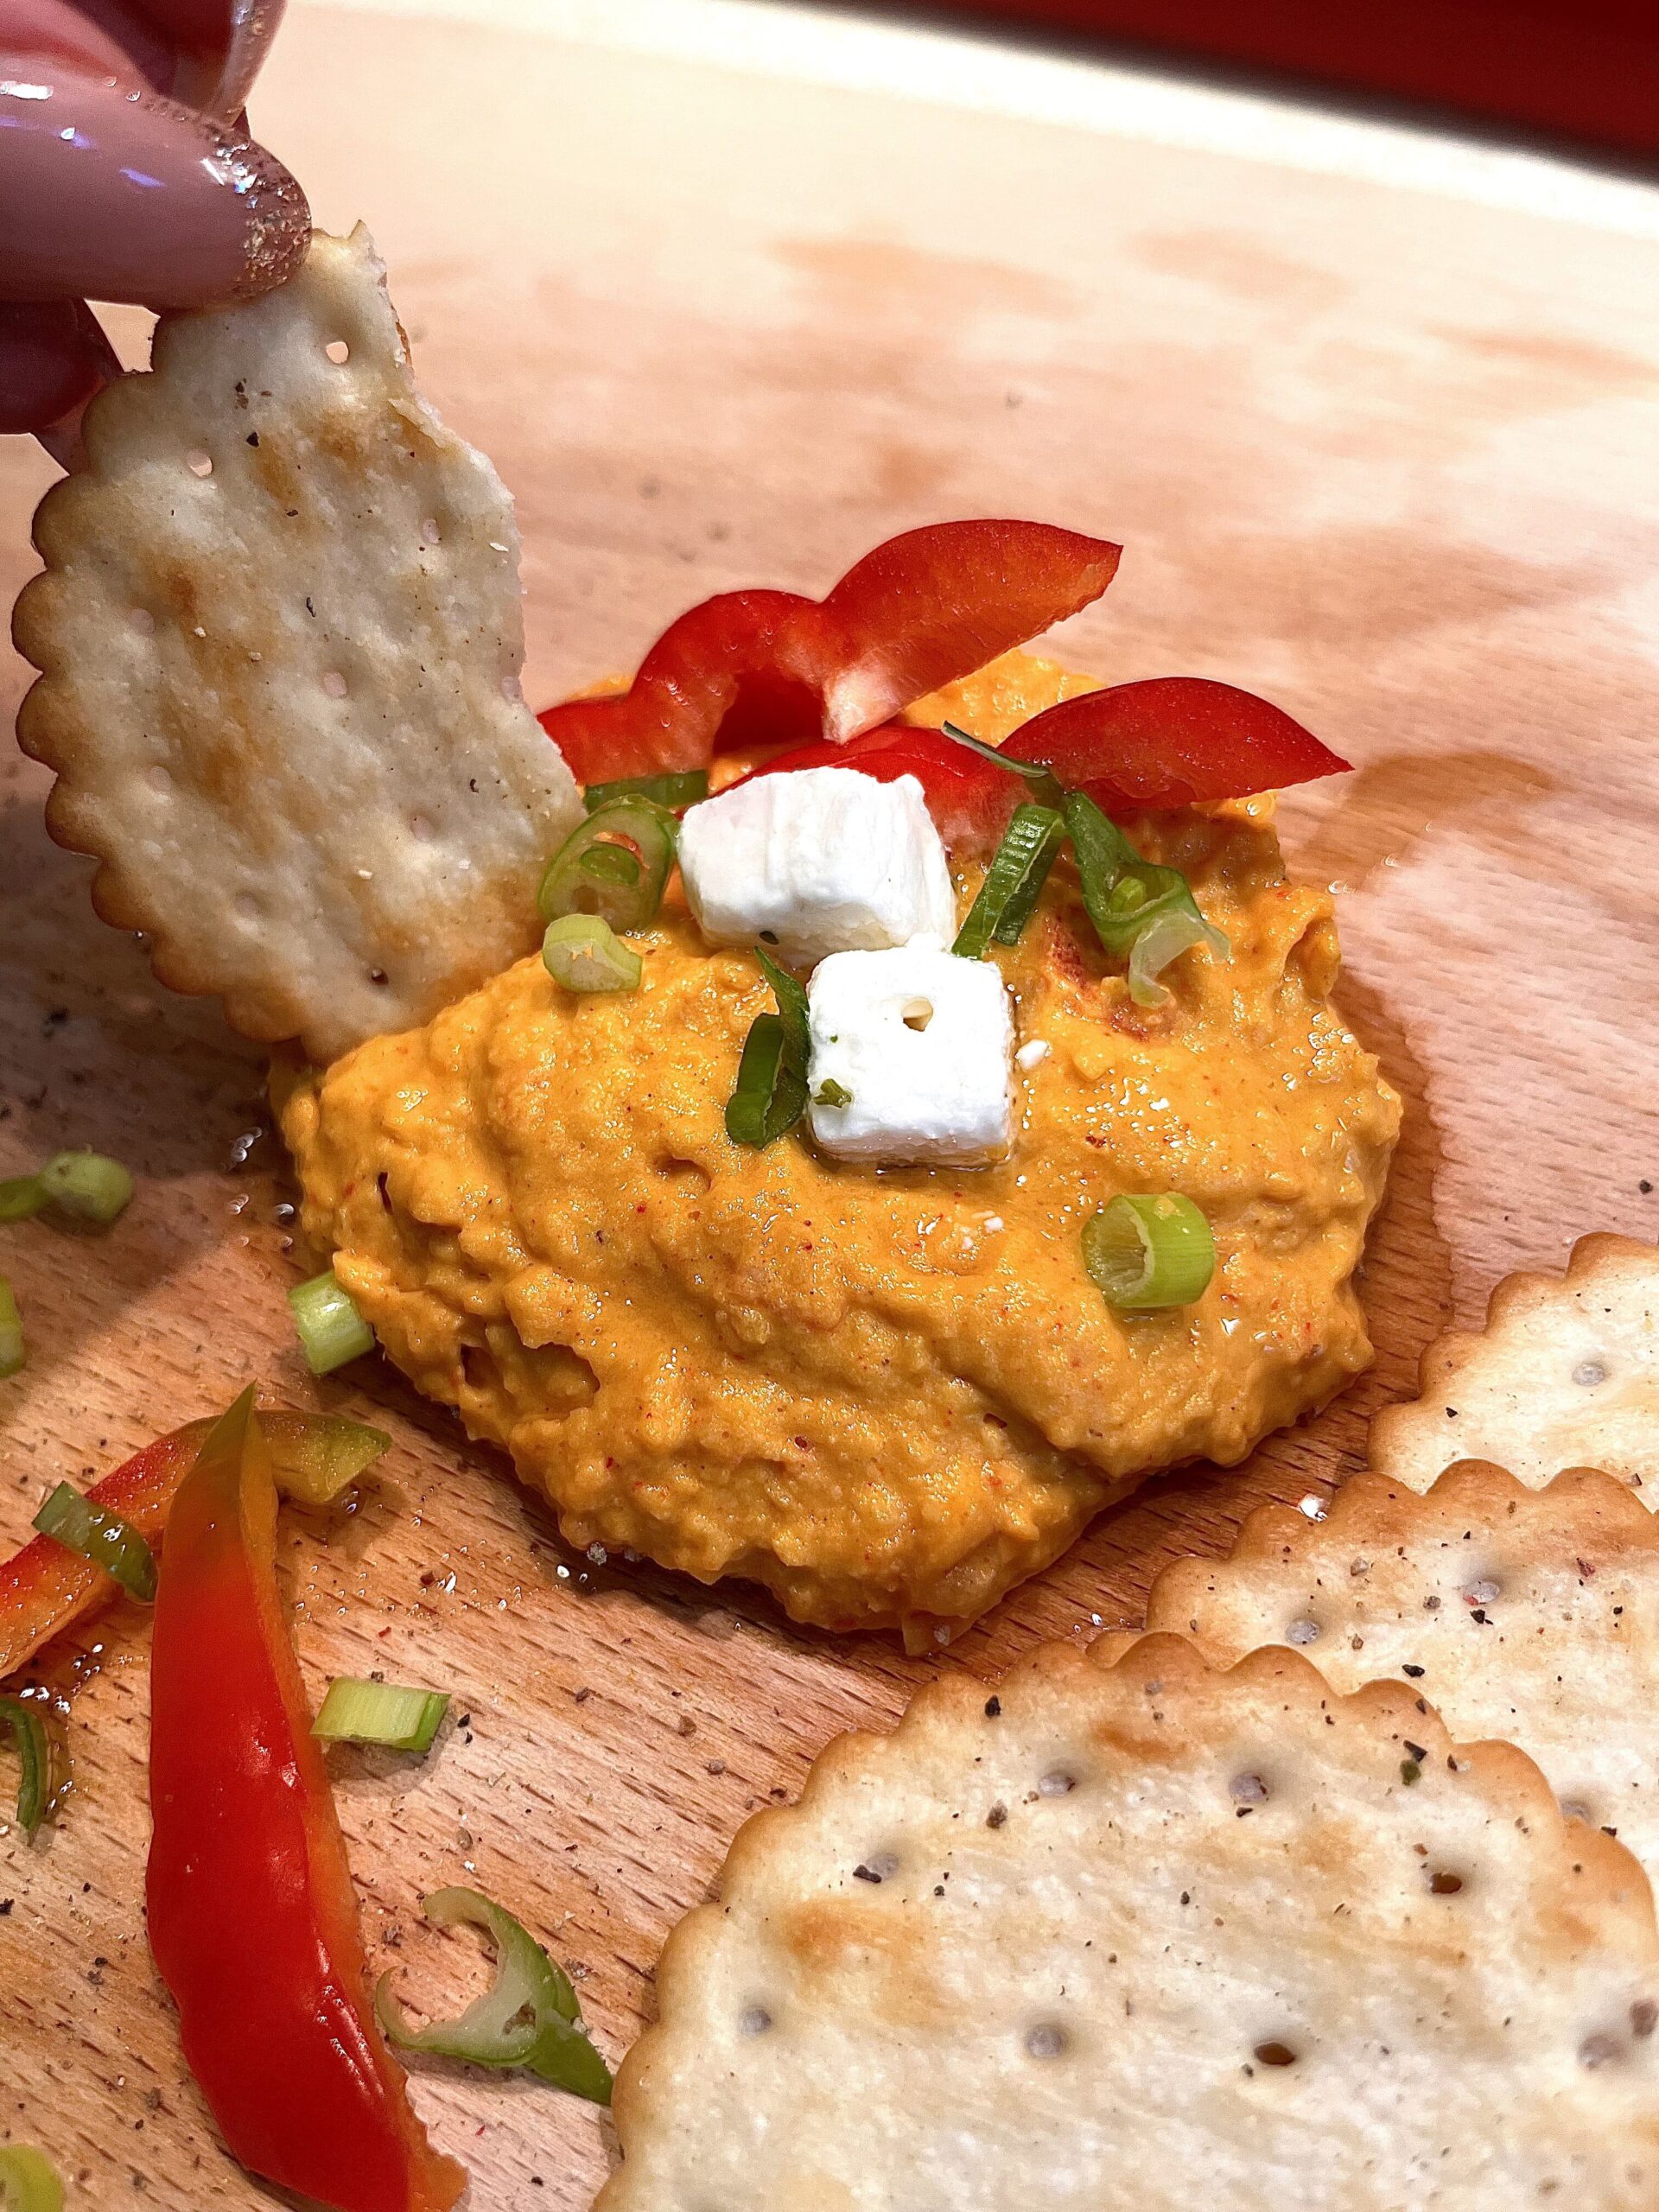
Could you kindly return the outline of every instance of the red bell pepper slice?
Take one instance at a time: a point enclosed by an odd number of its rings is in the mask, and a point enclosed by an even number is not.
[[[1000,519],[931,525],[892,538],[858,562],[821,602],[776,590],[720,594],[678,618],[649,651],[628,692],[567,702],[545,710],[539,719],[581,784],[703,767],[720,747],[824,738],[841,743],[884,722],[909,703],[1031,639],[1097,599],[1112,579],[1122,550],[1115,544],[1046,525]]]
[[[985,855],[993,851],[1023,791],[1021,779],[933,729],[888,723],[841,745],[821,740],[790,750],[757,766],[741,782],[781,772],[823,766],[844,766],[887,782],[911,774],[920,783],[929,810],[944,842],[953,854]]]
[[[461,2167],[432,2150],[371,2012],[353,1889],[327,1778],[279,1602],[275,1573],[276,1491],[251,1389],[211,1431],[173,1501],[156,1597],[151,1676],[150,1792],[154,1828],[146,1881],[150,1949],[180,2011],[184,2054],[232,2152],[256,2174],[344,2212],[448,2212],[466,2184]]]
[[[1349,765],[1281,709],[1247,691],[1210,679],[1172,677],[1131,683],[1089,693],[1051,707],[1014,732],[1002,749],[1011,757],[1047,766],[1065,787],[1082,790],[1109,814],[1163,810],[1286,787],[1346,770]]]

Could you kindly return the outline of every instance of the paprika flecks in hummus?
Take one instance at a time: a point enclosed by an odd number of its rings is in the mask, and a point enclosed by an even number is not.
[[[748,954],[709,949],[676,897],[637,938],[645,978],[637,994],[572,995],[527,959],[416,1031],[372,1039],[322,1072],[285,1080],[281,1116],[303,1187],[302,1226],[410,1379],[510,1452],[520,1478],[549,1497],[573,1544],[632,1549],[705,1581],[735,1575],[766,1584],[794,1618],[839,1630],[899,1624],[913,1643],[968,1623],[1066,1548],[1093,1514],[1151,1473],[1196,1458],[1236,1463],[1265,1433],[1320,1404],[1368,1363],[1371,1350],[1351,1281],[1398,1128],[1399,1101],[1327,1001],[1339,964],[1329,897],[1287,881],[1265,798],[1126,823],[1143,852],[1185,870],[1205,915],[1231,938],[1230,962],[1190,952],[1168,970],[1169,1002],[1138,1009],[1085,920],[1074,869],[1060,862],[1019,946],[995,953],[1014,996],[1021,1056],[1011,1155],[988,1169],[866,1168],[823,1159],[801,1133],[758,1151],[731,1142],[722,1116],[747,1029],[773,1000]],[[1216,1275],[1195,1305],[1147,1315],[1113,1312],[1083,1268],[1082,1226],[1117,1192],[1168,1190],[1202,1207],[1216,1241]],[[1059,696],[1058,671],[1014,657],[927,705],[993,737]]]

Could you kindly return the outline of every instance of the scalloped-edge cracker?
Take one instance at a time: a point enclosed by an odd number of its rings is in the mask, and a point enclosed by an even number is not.
[[[316,234],[300,273],[257,302],[161,321],[149,372],[119,378],[86,410],[85,464],[47,493],[34,529],[46,569],[21,594],[13,622],[17,649],[42,672],[19,710],[19,742],[56,772],[47,824],[58,842],[99,857],[93,903],[107,922],[146,934],[157,977],[180,992],[219,995],[234,1027],[264,1042],[298,1037],[309,1058],[326,1062],[367,1036],[419,1023],[536,944],[537,873],[581,812],[572,778],[520,697],[523,632],[512,503],[489,462],[446,429],[416,391],[380,262],[361,226],[347,240]]]
[[[658,1972],[659,2019],[624,2063],[614,2108],[625,2161],[600,2195],[601,2212],[1492,2212],[1496,2206],[1651,2212],[1659,2194],[1659,1941],[1647,1879],[1621,1845],[1563,1817],[1537,1768],[1509,1745],[1454,1748],[1434,1711],[1406,1684],[1376,1683],[1344,1700],[1294,1650],[1262,1651],[1221,1674],[1185,1638],[1147,1636],[1117,1658],[1051,1645],[989,1694],[963,1675],[925,1688],[892,1736],[844,1736],[817,1759],[798,1806],[757,1815],[734,1843],[718,1893],[673,1933]]]
[[[1564,1275],[1524,1272],[1501,1281],[1492,1294],[1484,1331],[1450,1333],[1429,1347],[1422,1360],[1418,1401],[1386,1408],[1372,1422],[1368,1454],[1372,1469],[1415,1491],[1425,1491],[1446,1467],[1464,1459],[1491,1460],[1535,1488],[1568,1467],[1598,1466],[1639,1490],[1649,1508],[1659,1508],[1659,1248],[1619,1236],[1593,1233],[1575,1243]]]
[[[1567,1812],[1617,1834],[1659,1878],[1659,1521],[1613,1476],[1584,1469],[1564,1473],[1537,1491],[1490,1464],[1469,1463],[1448,1471],[1423,1497],[1372,1471],[1344,1486],[1321,1523],[1282,1506],[1262,1507],[1249,1517],[1231,1555],[1224,1560],[1178,1560],[1160,1575],[1148,1599],[1147,1629],[1192,1635],[1217,1665],[1275,1643],[1300,1649],[1340,1694],[1382,1675],[1406,1679],[1433,1702],[1459,1738],[1508,1738],[1536,1760]]]

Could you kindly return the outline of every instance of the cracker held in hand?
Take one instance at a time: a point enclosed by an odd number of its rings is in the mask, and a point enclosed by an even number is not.
[[[1641,1490],[1648,1506],[1659,1509],[1659,1248],[1618,1236],[1596,1233],[1578,1241],[1564,1276],[1521,1273],[1501,1282],[1492,1294],[1484,1332],[1451,1333],[1429,1347],[1423,1358],[1419,1402],[1384,1409],[1370,1428],[1370,1459],[1374,1470],[1420,1492],[1459,1459],[1494,1461],[1534,1488],[1569,1466],[1596,1466]]]
[[[317,235],[299,275],[258,302],[161,321],[149,373],[120,379],[87,410],[85,465],[48,493],[35,524],[46,571],[25,589],[14,616],[17,647],[42,673],[19,712],[19,741],[57,773],[47,823],[57,842],[99,858],[93,901],[105,920],[147,934],[157,976],[179,991],[220,995],[233,1026],[262,1041],[296,1038],[321,1062],[368,1036],[422,1021],[536,944],[537,873],[580,811],[573,780],[518,695],[523,637],[512,501],[488,462],[446,429],[416,392],[378,258],[360,226],[349,240]]]
[[[1042,1650],[991,1696],[962,1675],[924,1690],[893,1736],[842,1738],[817,1760],[799,1807],[757,1815],[734,1845],[717,1903],[694,1912],[671,1938],[659,1973],[660,2018],[624,2065],[615,2106],[625,2162],[600,2197],[602,2212],[1512,2212],[1522,2207],[1648,2212],[1659,2199],[1659,1942],[1648,1883],[1619,1844],[1563,1818],[1537,1769],[1504,1744],[1454,1751],[1434,1711],[1406,1684],[1376,1684],[1344,1700],[1294,1651],[1262,1651],[1221,1675],[1181,1637],[1139,1639],[1113,1666],[1071,1645]]]
[[[1264,1507],[1251,1516],[1228,1560],[1179,1560],[1159,1576],[1148,1603],[1147,1627],[1193,1635],[1218,1665],[1268,1643],[1300,1647],[1339,1693],[1381,1676],[1401,1676],[1432,1701],[1458,1738],[1509,1738],[1538,1763],[1568,1813],[1616,1834],[1659,1879],[1659,1521],[1614,1477],[1580,1469],[1532,1491],[1500,1469],[1476,1462],[1451,1470],[1422,1497],[1370,1472],[1342,1489],[1322,1524],[1286,1507]]]

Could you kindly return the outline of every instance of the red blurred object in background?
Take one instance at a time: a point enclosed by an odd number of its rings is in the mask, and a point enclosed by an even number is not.
[[[1451,109],[1470,117],[1643,156],[1659,155],[1659,0],[1262,0],[1241,7],[1236,0],[951,0],[951,10],[1040,24],[1255,69],[1288,73],[1306,81]]]

